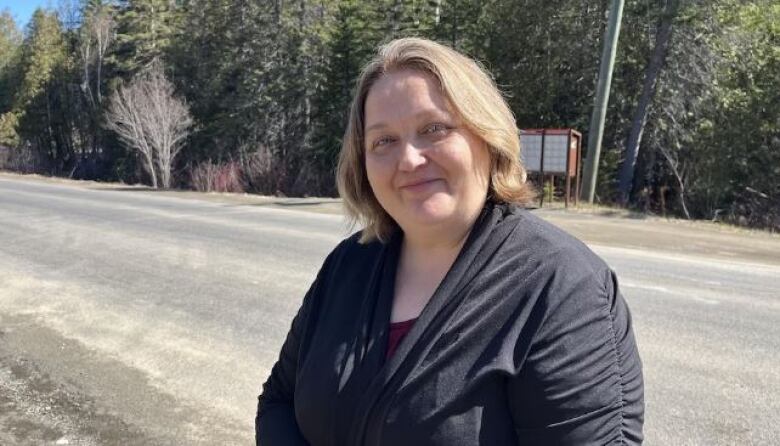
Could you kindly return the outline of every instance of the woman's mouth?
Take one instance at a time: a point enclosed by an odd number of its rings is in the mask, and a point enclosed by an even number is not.
[[[414,193],[419,193],[427,191],[430,188],[436,185],[437,182],[441,181],[441,179],[437,178],[423,180],[413,181],[403,185],[400,189],[407,192]]]

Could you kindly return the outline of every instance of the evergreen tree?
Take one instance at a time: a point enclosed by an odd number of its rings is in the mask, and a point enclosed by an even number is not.
[[[18,117],[12,110],[14,102],[14,95],[18,88],[20,80],[20,64],[22,36],[14,20],[9,11],[5,10],[0,13],[0,145],[12,147],[19,143],[19,138],[16,129],[18,122]]]
[[[181,23],[180,8],[176,0],[121,0],[119,4],[119,14],[117,20],[117,26],[116,45],[112,59],[122,76],[128,77],[145,68],[149,67],[153,60],[162,59],[167,59],[168,52],[178,34],[178,30]]]
[[[18,80],[18,73],[20,58],[20,51],[22,40],[22,35],[9,11],[5,10],[0,13],[0,114],[9,111],[13,103],[13,94],[17,88],[16,83]]]
[[[335,186],[333,180],[337,157],[346,125],[350,101],[356,79],[362,67],[372,55],[378,45],[385,37],[383,28],[386,23],[380,8],[369,8],[362,2],[350,0],[337,2],[333,19],[334,26],[327,40],[326,59],[323,69],[323,81],[315,100],[314,144],[312,150],[311,161],[327,179],[331,186],[324,192],[335,193]]]
[[[72,162],[73,144],[70,123],[68,115],[68,54],[66,42],[57,14],[39,8],[34,13],[28,26],[22,49],[22,60],[21,64],[22,80],[16,98],[14,107],[19,117],[18,127],[20,136],[31,143],[31,148],[50,172],[61,173]]]

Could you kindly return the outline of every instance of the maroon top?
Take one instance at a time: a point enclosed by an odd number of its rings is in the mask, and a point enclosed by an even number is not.
[[[390,329],[386,354],[386,360],[392,357],[398,345],[414,324],[417,318],[394,323],[390,323]]]

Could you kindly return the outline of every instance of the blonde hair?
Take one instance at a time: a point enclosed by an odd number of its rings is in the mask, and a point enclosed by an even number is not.
[[[364,68],[358,80],[339,157],[337,176],[337,186],[348,216],[354,222],[364,225],[360,241],[364,243],[377,239],[384,242],[397,227],[396,223],[382,207],[374,195],[368,180],[365,164],[364,129],[364,107],[366,98],[371,88],[378,79],[390,72],[411,69],[431,76],[437,82],[452,108],[467,128],[486,143],[491,156],[491,167],[488,199],[497,202],[525,204],[533,199],[534,192],[526,182],[526,172],[519,159],[520,147],[518,131],[513,114],[490,75],[475,61],[446,46],[422,38],[401,38],[390,42],[380,48],[376,56]]]

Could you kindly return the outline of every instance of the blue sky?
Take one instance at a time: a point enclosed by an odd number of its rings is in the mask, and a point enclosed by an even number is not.
[[[37,7],[52,7],[56,6],[56,2],[51,0],[0,0],[0,11],[8,9],[14,17],[19,28],[22,29],[27,23]]]

